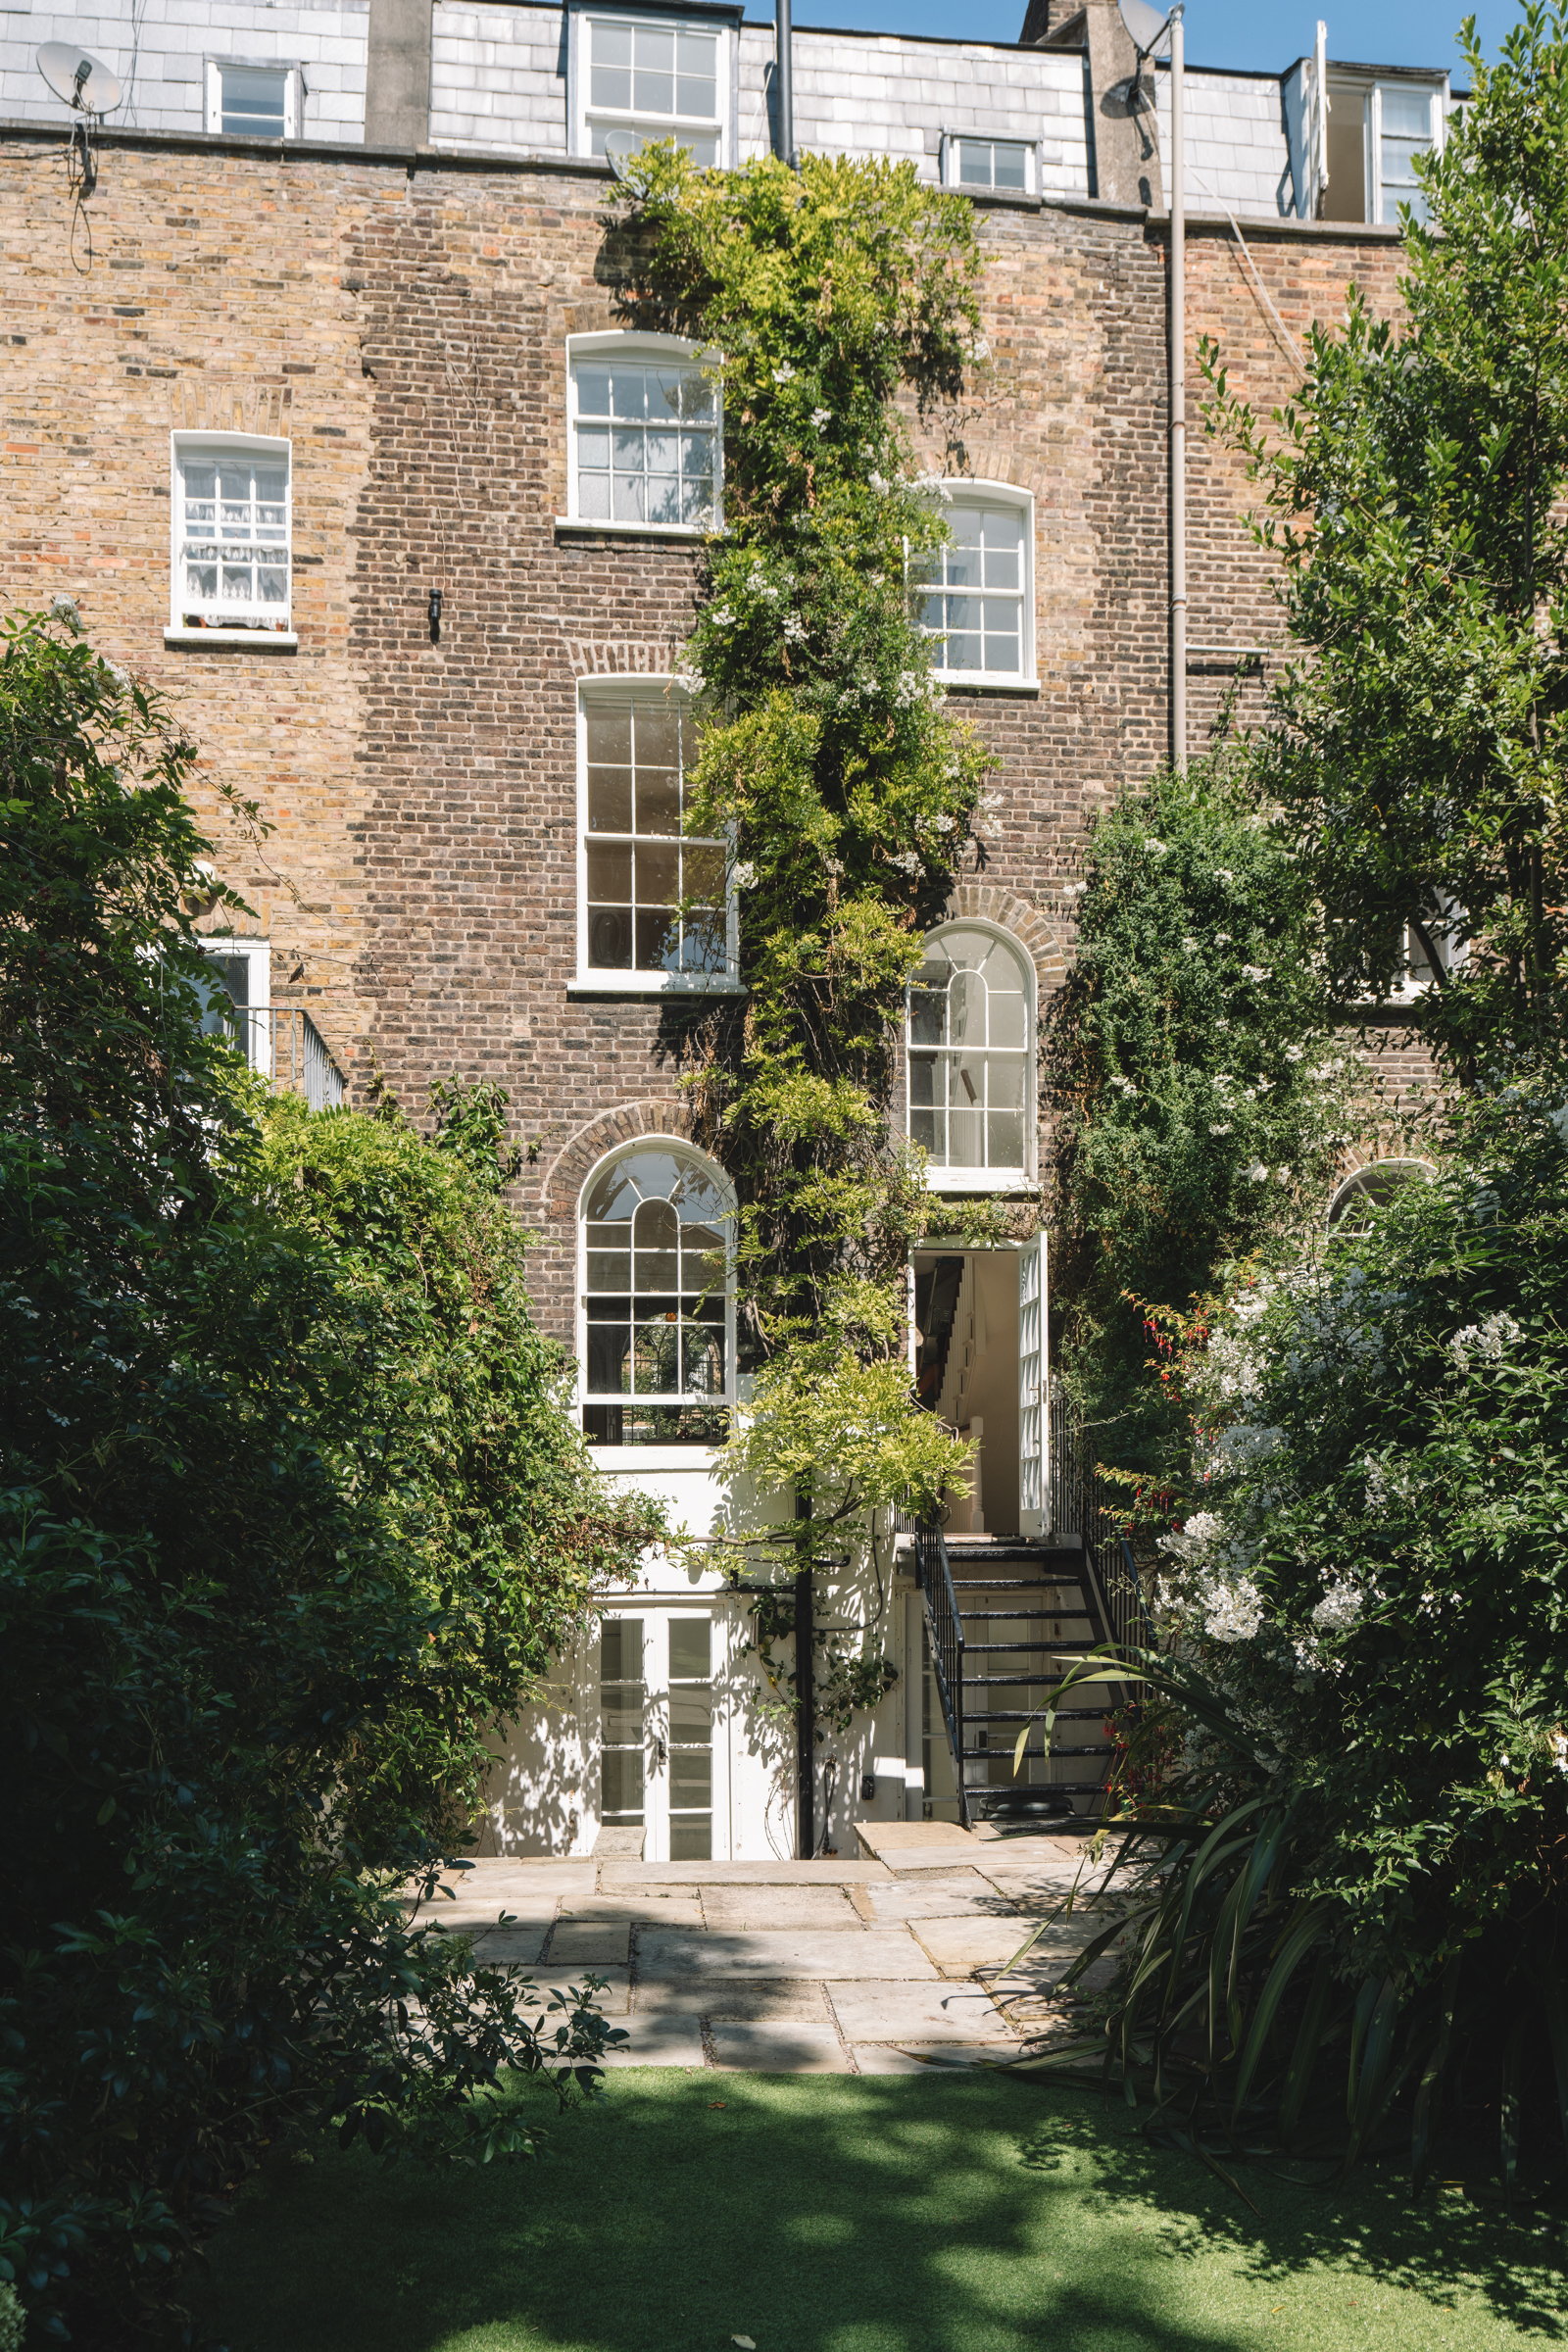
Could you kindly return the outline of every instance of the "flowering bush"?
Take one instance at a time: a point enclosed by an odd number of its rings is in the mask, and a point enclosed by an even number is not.
[[[1165,1653],[1145,1663],[1155,1685],[1182,1703],[1188,1731],[1181,1788],[1159,1834],[1169,1876],[1143,1912],[1141,1951],[1126,1973],[1117,2032],[1130,2064],[1140,2033],[1207,2025],[1200,2071],[1241,2121],[1267,2095],[1287,2127],[1298,2128],[1308,2093],[1348,2097],[1351,2155],[1366,2144],[1400,2086],[1416,2087],[1417,2161],[1425,2157],[1442,2084],[1467,2046],[1497,2066],[1505,2175],[1516,2161],[1526,2082],[1556,2082],[1568,2116],[1568,2012],[1558,1955],[1568,1903],[1568,1152],[1560,1133],[1564,1084],[1541,1082],[1462,1104],[1440,1177],[1399,1193],[1365,1231],[1275,1276],[1244,1281],[1178,1364],[1183,1396],[1194,1417],[1197,1506],[1165,1540],[1157,1602]],[[1523,2057],[1531,2032],[1541,2032],[1543,2063],[1529,2075]],[[1150,1953],[1170,1965],[1156,1996]]]

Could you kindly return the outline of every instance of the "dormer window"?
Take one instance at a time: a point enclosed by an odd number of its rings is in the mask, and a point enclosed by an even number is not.
[[[585,156],[612,158],[633,154],[645,146],[673,136],[703,169],[726,166],[732,159],[732,65],[734,30],[724,16],[669,17],[582,9],[571,11],[570,65],[573,83],[573,152]]]
[[[947,186],[977,192],[993,191],[1013,194],[1037,193],[1036,151],[1031,142],[991,138],[964,133],[947,133],[942,141],[943,180]]]
[[[1322,218],[1338,221],[1363,221],[1397,226],[1400,205],[1408,205],[1418,222],[1427,219],[1425,199],[1416,179],[1416,159],[1441,149],[1444,122],[1444,91],[1437,84],[1404,77],[1360,81],[1331,74],[1328,83],[1329,111],[1326,146],[1328,172]]]

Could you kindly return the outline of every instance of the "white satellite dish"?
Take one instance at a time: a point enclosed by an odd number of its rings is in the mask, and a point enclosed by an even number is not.
[[[1170,17],[1145,0],[1119,0],[1119,14],[1141,57],[1168,55],[1170,48]]]
[[[74,111],[99,118],[114,110],[121,102],[122,86],[118,76],[100,61],[74,44],[53,40],[42,45],[35,55],[39,72],[53,93]]]

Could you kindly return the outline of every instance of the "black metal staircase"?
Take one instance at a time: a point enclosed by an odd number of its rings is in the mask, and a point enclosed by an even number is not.
[[[1152,1638],[1137,1567],[1092,1473],[1078,1476],[1066,1426],[1058,1426],[1053,1483],[1054,1517],[1068,1527],[1045,1539],[945,1536],[934,1522],[914,1529],[915,1578],[922,1592],[935,1685],[955,1768],[960,1819],[1024,1822],[1099,1811],[1114,1752],[1104,1719],[1122,1695],[1116,1685],[1101,1686],[1056,1711],[1048,1756],[1041,1719],[1074,1659],[1104,1643],[1139,1644]],[[1012,1770],[1017,1737],[1027,1724],[1033,1727],[1018,1772]]]

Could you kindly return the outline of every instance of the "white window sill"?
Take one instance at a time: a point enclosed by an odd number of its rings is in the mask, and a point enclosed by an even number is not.
[[[300,640],[295,632],[237,628],[187,628],[170,626],[163,633],[166,647],[242,647],[261,652],[294,652]]]
[[[647,539],[662,539],[699,545],[710,535],[723,535],[722,526],[665,524],[608,519],[590,520],[557,515],[554,519],[556,536],[617,536]]]
[[[619,1473],[639,1469],[647,1471],[692,1470],[707,1474],[711,1472],[717,1459],[716,1448],[699,1446],[614,1446],[588,1442],[588,1451],[598,1469]]]
[[[1033,1180],[1021,1171],[927,1169],[926,1188],[932,1194],[960,1198],[986,1194],[1004,1196],[1025,1196],[1033,1194],[1037,1188]]]
[[[685,977],[681,975],[616,971],[580,974],[566,983],[567,997],[592,997],[612,995],[648,997],[670,996],[711,997],[716,996],[744,997],[749,991],[738,979],[714,976]]]
[[[935,675],[944,689],[955,689],[967,693],[986,693],[1037,699],[1042,691],[1037,679],[999,676],[993,673],[973,673],[939,671]]]

